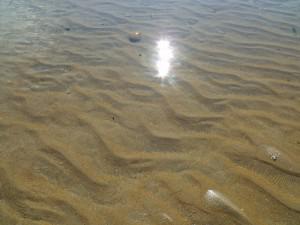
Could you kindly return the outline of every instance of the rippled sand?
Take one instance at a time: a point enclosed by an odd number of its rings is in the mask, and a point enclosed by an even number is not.
[[[11,225],[217,225],[249,224],[256,225],[300,225],[300,0],[224,0],[122,0],[87,0],[0,0],[0,225]],[[173,57],[158,52],[157,42],[167,41]],[[142,32],[141,41],[132,44],[127,37],[133,32]],[[159,77],[158,65],[165,66],[163,77]],[[167,57],[167,62],[159,63],[159,57]]]

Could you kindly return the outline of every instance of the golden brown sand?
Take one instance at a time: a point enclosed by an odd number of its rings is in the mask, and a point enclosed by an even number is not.
[[[228,0],[224,1],[188,0],[143,0],[139,1],[63,0],[46,1],[22,0],[3,0],[0,4],[0,225],[231,225],[235,224],[270,225],[300,225],[300,2],[296,0],[281,1],[265,0],[256,1]],[[173,52],[169,73],[163,78],[157,77],[157,44],[159,40],[168,40]],[[142,32],[141,40],[133,44],[127,39],[132,32]]]

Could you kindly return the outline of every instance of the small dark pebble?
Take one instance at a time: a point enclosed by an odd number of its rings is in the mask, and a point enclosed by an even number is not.
[[[112,119],[115,120],[115,117],[113,115]]]
[[[72,29],[68,28],[65,28],[65,31],[70,31]]]
[[[131,33],[129,36],[129,41],[133,43],[140,42],[142,37],[142,34],[139,32],[133,32],[135,33]]]
[[[140,52],[139,56],[143,56],[142,55]]]
[[[300,141],[296,141],[298,142],[296,143],[300,145]]]
[[[292,30],[295,35],[297,32],[296,28],[294,27],[293,26]]]

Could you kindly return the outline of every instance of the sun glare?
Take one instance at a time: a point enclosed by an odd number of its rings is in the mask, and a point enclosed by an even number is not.
[[[159,40],[157,43],[157,48],[158,58],[156,64],[158,72],[157,76],[161,78],[165,78],[165,77],[169,76],[170,67],[172,58],[173,58],[173,50],[168,40]]]

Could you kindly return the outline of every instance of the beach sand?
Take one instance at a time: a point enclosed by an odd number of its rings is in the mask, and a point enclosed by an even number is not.
[[[296,0],[277,1],[265,0],[227,0],[223,1],[189,0],[136,0],[132,1],[72,0],[0,0],[0,225],[232,225],[236,224],[269,225],[300,225],[300,2]],[[131,42],[129,36],[140,31],[139,40]]]

